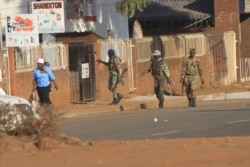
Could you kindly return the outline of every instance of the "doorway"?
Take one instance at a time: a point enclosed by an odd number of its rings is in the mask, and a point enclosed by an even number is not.
[[[94,49],[93,44],[76,43],[73,43],[69,44],[69,60],[70,82],[70,99],[71,103],[81,103],[95,100],[96,85],[95,72],[94,53]]]

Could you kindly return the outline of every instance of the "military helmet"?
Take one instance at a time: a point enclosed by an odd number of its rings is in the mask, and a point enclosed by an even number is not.
[[[196,53],[196,49],[195,48],[191,48],[189,51],[189,53]]]
[[[161,51],[157,50],[156,49],[153,53],[153,56],[161,56]]]
[[[108,55],[111,59],[111,57],[115,56],[115,51],[113,49],[109,49],[108,51]]]

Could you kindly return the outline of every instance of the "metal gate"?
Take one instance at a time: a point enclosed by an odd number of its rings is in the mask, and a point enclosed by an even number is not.
[[[240,71],[240,77],[241,81],[250,81],[250,58],[241,58],[241,62],[240,66],[241,64],[240,68],[241,66]]]
[[[235,33],[233,32],[227,32],[219,34],[214,34],[212,33],[207,36],[208,42],[208,51],[210,64],[210,75],[213,80],[209,81],[211,85],[230,85],[237,82],[236,55],[236,48]]]
[[[94,57],[93,44],[84,45],[83,43],[75,43],[73,44],[69,44],[69,60],[70,82],[70,97],[71,103],[81,103],[83,102],[95,100],[96,84],[95,76]]]

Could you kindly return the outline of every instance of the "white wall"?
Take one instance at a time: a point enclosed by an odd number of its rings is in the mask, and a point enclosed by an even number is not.
[[[108,35],[107,30],[112,30],[113,32],[112,38],[117,39],[129,38],[128,25],[128,21],[127,17],[122,17],[117,14],[115,8],[115,3],[119,0],[94,0],[95,6],[94,4],[94,9],[97,20],[96,22],[85,22],[82,20],[67,20],[66,15],[65,18],[65,24],[66,32],[79,32],[92,31],[98,34],[103,37],[108,38]],[[5,30],[5,19],[7,15],[18,14],[24,14],[29,13],[28,8],[28,2],[32,2],[32,0],[0,0],[0,11],[2,23],[2,31],[4,34]],[[44,34],[43,37],[44,37],[44,41],[48,42],[54,38],[49,35],[50,34]],[[64,5],[66,6],[66,0],[64,0],[65,4]]]
[[[3,17],[4,15],[4,17],[8,15],[15,14],[27,14],[28,12],[28,2],[30,2],[33,0],[1,0],[0,3],[0,14],[1,12]]]
[[[66,20],[66,31],[70,32],[74,31],[79,32],[89,31],[89,30],[93,31],[102,36],[107,38],[108,37],[107,32],[107,30],[112,30],[113,32],[113,37],[114,39],[127,38],[129,37],[128,28],[128,21],[127,17],[122,17],[117,14],[115,8],[115,3],[119,0],[93,0],[95,1],[94,10],[95,14],[97,17],[97,21],[95,22],[85,22],[81,20]]]

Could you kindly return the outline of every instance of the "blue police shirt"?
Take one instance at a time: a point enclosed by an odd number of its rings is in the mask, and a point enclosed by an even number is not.
[[[46,73],[42,73],[37,67],[33,72],[33,80],[35,80],[38,87],[46,87],[51,83],[49,82],[55,80],[55,77],[50,68],[46,66],[44,66],[44,71],[45,69]]]

